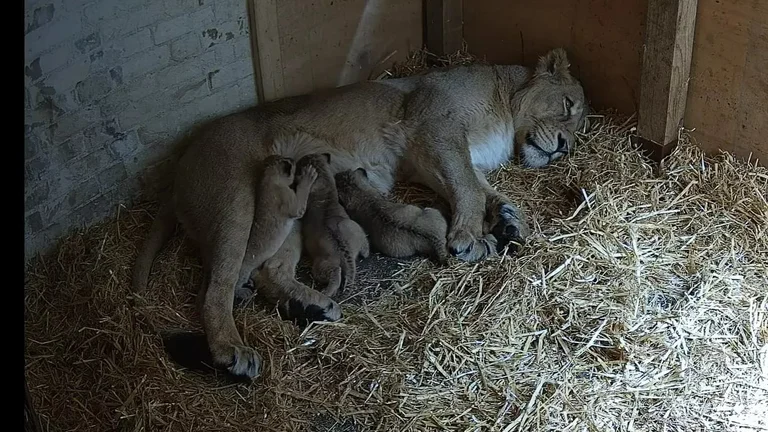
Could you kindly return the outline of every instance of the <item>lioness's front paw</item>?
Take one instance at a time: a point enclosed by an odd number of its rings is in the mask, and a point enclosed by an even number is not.
[[[337,321],[342,318],[342,311],[340,305],[332,299],[326,297],[323,302],[311,303],[306,303],[298,299],[292,298],[285,302],[281,302],[278,307],[278,311],[282,319],[286,320],[293,321],[302,328],[307,326],[312,322],[330,322]]]
[[[527,225],[521,212],[513,205],[506,203],[499,206],[499,221],[492,229],[492,234],[497,238],[496,250],[500,253],[508,244],[513,243],[508,250],[516,253],[522,245],[529,234]]]
[[[481,238],[477,239],[467,232],[463,230],[456,230],[449,236],[448,243],[448,251],[454,256],[463,261],[472,262],[480,260],[494,254],[496,247],[496,239],[491,233]]]
[[[262,368],[263,359],[255,349],[246,346],[232,345],[214,358],[215,365],[226,369],[234,377],[252,380],[260,375]]]

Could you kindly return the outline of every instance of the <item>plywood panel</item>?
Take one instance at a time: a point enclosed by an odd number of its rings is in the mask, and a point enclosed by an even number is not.
[[[625,0],[620,2],[607,0],[543,0],[532,2],[521,0],[487,0],[480,2],[464,1],[464,36],[471,51],[495,63],[510,63],[534,65],[538,57],[548,50],[558,46],[567,48],[573,71],[582,81],[593,105],[599,109],[614,108],[626,113],[634,113],[639,90],[639,81],[642,52],[643,29],[645,18],[646,0]]]
[[[768,122],[768,79],[765,74],[768,69],[768,2],[757,0],[700,0],[695,37],[693,59],[685,123],[686,127],[695,129],[694,135],[705,150],[712,152],[720,149],[732,152],[740,157],[758,157],[764,164],[768,163],[768,142],[764,137]]]
[[[275,18],[278,30],[280,64],[261,64],[262,69],[272,67],[270,73],[280,75],[282,88],[280,97],[302,94],[317,89],[339,86],[376,76],[395,61],[404,59],[408,52],[422,47],[422,0],[317,0],[310,2],[303,0],[281,0],[276,2]]]

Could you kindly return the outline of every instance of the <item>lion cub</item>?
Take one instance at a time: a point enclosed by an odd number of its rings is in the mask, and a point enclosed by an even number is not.
[[[313,321],[338,321],[342,316],[341,306],[329,297],[317,291],[310,288],[297,280],[295,270],[301,258],[302,247],[301,222],[297,221],[288,237],[278,251],[264,263],[263,267],[254,275],[255,284],[260,296],[271,303],[276,303],[282,319],[293,321],[303,328]]]
[[[317,178],[317,172],[313,166],[304,166],[296,177],[296,164],[292,159],[274,155],[264,159],[263,175],[259,180],[254,217],[247,248],[236,287],[236,298],[243,298],[243,288],[250,279],[252,274],[262,266],[264,262],[276,253],[292,231],[296,220],[304,216],[311,187]],[[291,188],[296,180],[295,190]]]
[[[311,188],[309,201],[306,213],[302,221],[302,234],[304,238],[304,244],[313,261],[312,276],[319,284],[325,284],[325,288],[320,291],[329,297],[354,283],[356,272],[356,259],[360,256],[364,258],[369,256],[369,245],[366,234],[360,226],[351,219],[339,202],[334,178],[331,171],[329,154],[313,154],[304,157],[298,161],[297,165],[314,167],[317,173],[317,178]]]
[[[401,204],[389,201],[371,184],[364,169],[360,169],[338,173],[335,177],[340,202],[349,213],[353,220],[357,221],[369,233],[373,247],[386,255],[397,258],[403,258],[415,255],[428,256],[443,264],[449,257],[446,244],[447,222],[441,212],[433,208],[421,208],[414,205]]]

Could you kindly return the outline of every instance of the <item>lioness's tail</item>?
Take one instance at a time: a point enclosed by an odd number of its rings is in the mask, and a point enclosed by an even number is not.
[[[137,292],[143,291],[146,288],[149,275],[155,258],[164,245],[174,232],[177,220],[172,203],[169,201],[162,205],[139,252],[134,265],[132,280],[132,291]]]

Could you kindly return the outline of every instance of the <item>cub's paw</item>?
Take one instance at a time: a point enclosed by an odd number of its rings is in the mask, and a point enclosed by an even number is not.
[[[247,283],[235,289],[233,306],[241,306],[245,304],[252,299],[255,293],[253,283],[250,279]]]
[[[299,299],[292,298],[285,302],[281,302],[278,307],[278,311],[282,319],[295,322],[299,327],[303,328],[307,326],[312,322],[330,322],[337,321],[342,318],[342,313],[340,305],[331,299],[326,297],[327,301],[311,302],[305,302]]]
[[[223,351],[214,358],[215,366],[225,369],[235,378],[246,380],[252,380],[261,375],[263,360],[256,350],[250,347],[238,345],[232,345]]]
[[[298,182],[310,185],[314,183],[318,176],[317,170],[313,166],[309,165],[306,165],[302,167],[300,174],[299,172],[299,177]]]
[[[504,203],[499,206],[498,212],[499,222],[493,227],[491,232],[497,240],[496,251],[501,252],[509,245],[509,251],[516,253],[523,244],[529,233],[529,231],[524,219],[523,213],[513,205],[508,203]]]
[[[449,236],[448,243],[448,249],[450,254],[463,261],[469,262],[473,262],[481,260],[495,253],[496,247],[496,240],[494,236],[490,234],[482,238],[476,239],[467,232],[463,230],[456,230]]]

